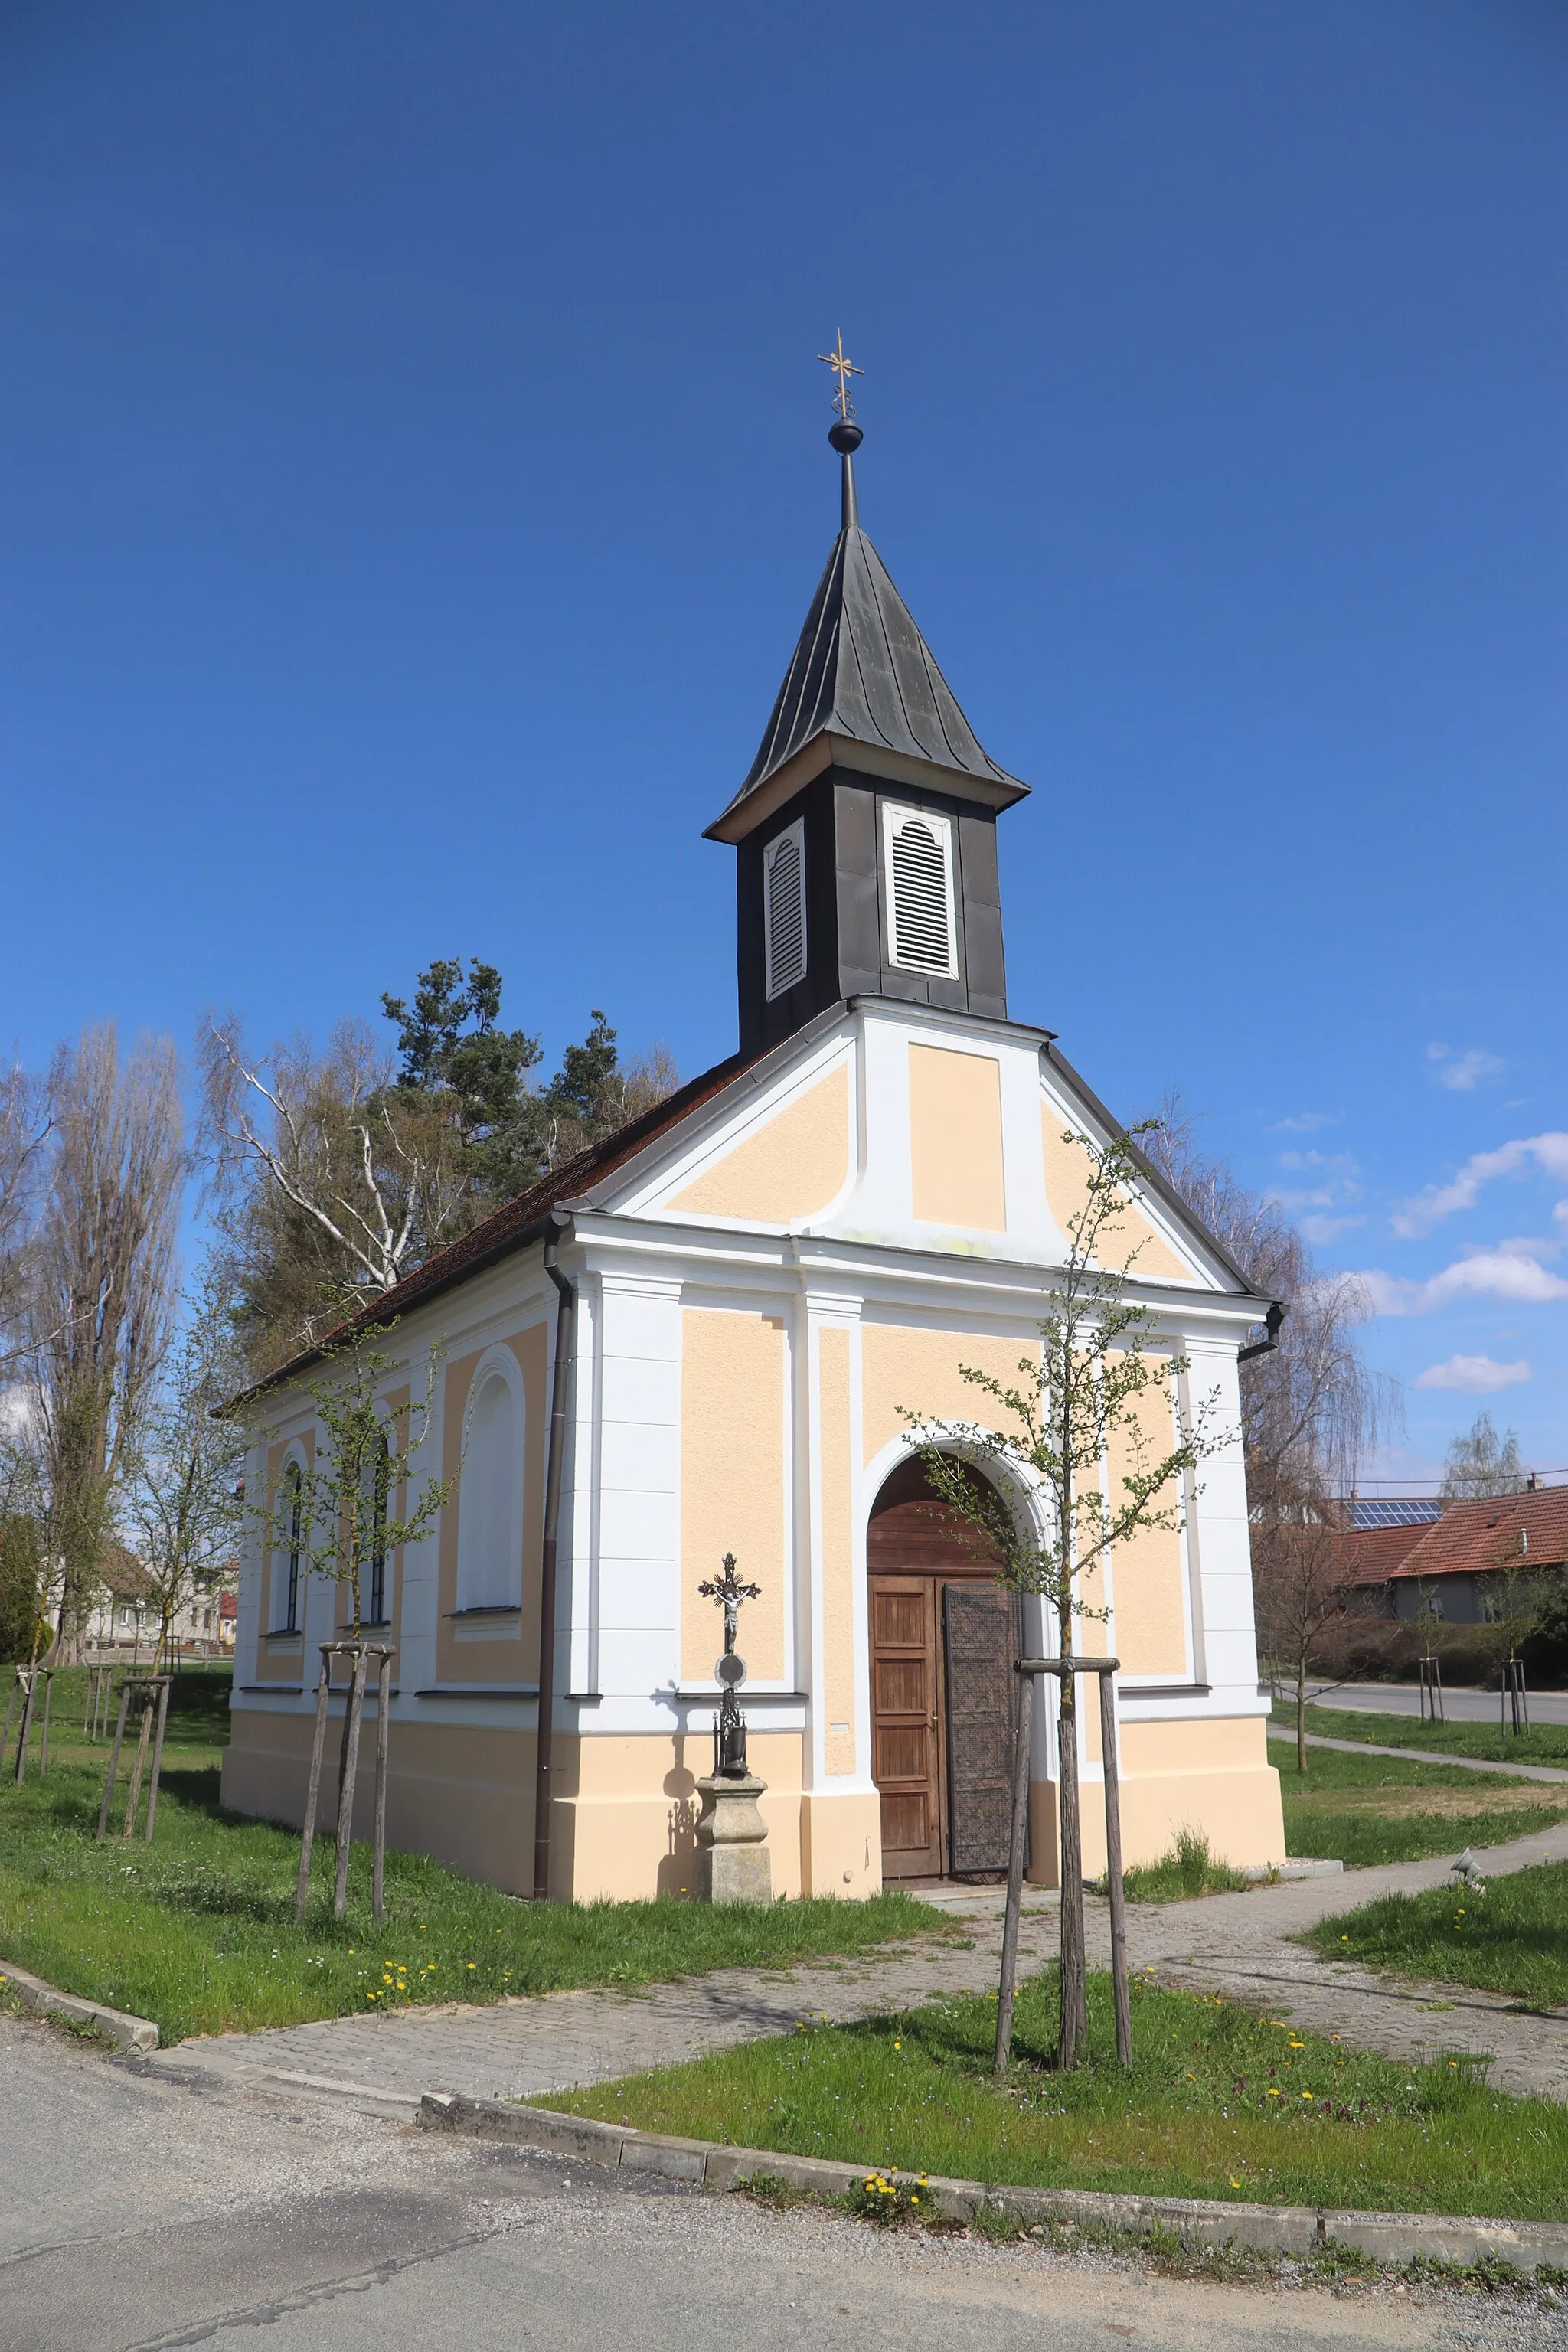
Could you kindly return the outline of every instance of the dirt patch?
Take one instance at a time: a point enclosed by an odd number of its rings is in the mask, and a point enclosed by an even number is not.
[[[1550,1806],[1568,1814],[1568,1801],[1559,1804],[1556,1791],[1547,1783],[1511,1782],[1494,1784],[1484,1782],[1474,1788],[1436,1788],[1426,1786],[1321,1789],[1300,1796],[1291,1792],[1295,1806],[1330,1814],[1367,1813],[1393,1821],[1426,1816],[1459,1820],[1522,1810],[1538,1811]]]

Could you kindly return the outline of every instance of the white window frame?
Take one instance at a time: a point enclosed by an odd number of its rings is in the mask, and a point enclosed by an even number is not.
[[[805,827],[803,815],[765,842],[763,850],[763,930],[766,998],[771,1001],[806,977],[808,956]],[[799,950],[797,963],[781,972],[775,970],[773,912],[773,866],[783,846],[793,842],[795,848],[799,902]]]
[[[892,968],[936,979],[957,979],[957,965],[952,819],[942,814],[917,806],[883,803],[883,841],[887,901],[888,958]],[[941,967],[900,954],[894,854],[895,838],[910,819],[927,827],[936,841],[942,866],[946,937],[946,962]]]

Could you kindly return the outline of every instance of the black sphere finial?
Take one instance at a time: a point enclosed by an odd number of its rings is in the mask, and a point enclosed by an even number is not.
[[[829,429],[827,437],[834,449],[844,456],[850,456],[861,446],[864,436],[862,429],[855,418],[840,418],[835,420]]]

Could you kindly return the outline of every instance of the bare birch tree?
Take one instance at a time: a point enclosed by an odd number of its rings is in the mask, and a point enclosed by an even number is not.
[[[471,1181],[464,1166],[460,1138],[447,1108],[427,1095],[395,1087],[390,1060],[360,1023],[340,1024],[321,1055],[298,1041],[258,1058],[247,1052],[237,1023],[230,1016],[205,1022],[200,1047],[204,1103],[202,1139],[213,1168],[219,1218],[251,1305],[258,1370],[284,1359],[389,1291],[430,1252],[471,1223]]]
[[[132,1457],[138,1422],[170,1337],[175,1286],[175,1243],[184,1170],[177,1056],[168,1039],[144,1039],[122,1059],[113,1024],[103,1024],[60,1052],[52,1073],[54,1117],[47,1192],[39,1222],[23,1320],[26,1441],[36,1451],[47,1542],[61,1582],[56,1643],[61,1659],[73,1660],[85,1626],[116,1490]]]

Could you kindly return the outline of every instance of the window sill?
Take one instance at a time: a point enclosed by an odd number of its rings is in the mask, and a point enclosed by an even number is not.
[[[1175,1699],[1205,1697],[1210,1696],[1212,1686],[1206,1682],[1136,1685],[1119,1685],[1117,1694],[1119,1707],[1142,1701],[1166,1701]]]
[[[269,1650],[275,1647],[282,1648],[291,1645],[303,1646],[303,1630],[283,1628],[268,1631],[263,1637]]]
[[[756,1686],[748,1684],[739,1686],[736,1696],[742,1707],[754,1703],[805,1704],[809,1697],[808,1693],[763,1685]],[[708,1703],[720,1701],[723,1694],[723,1686],[715,1683],[677,1685],[674,1696],[681,1703]]]
[[[442,1683],[417,1690],[414,1696],[419,1699],[449,1699],[534,1701],[538,1696],[538,1684],[492,1685],[459,1683]]]
[[[521,1616],[521,1603],[513,1604],[482,1604],[446,1612],[448,1622],[462,1622],[478,1619],[514,1618]]]

